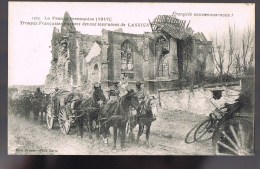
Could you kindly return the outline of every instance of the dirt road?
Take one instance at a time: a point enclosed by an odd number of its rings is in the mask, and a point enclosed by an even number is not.
[[[46,124],[36,123],[31,120],[27,120],[11,115],[8,118],[8,154],[29,154],[33,155],[36,154],[43,155],[47,154],[56,155],[213,155],[211,141],[200,143],[196,143],[186,144],[184,140],[187,133],[194,125],[206,117],[180,111],[171,111],[160,109],[157,120],[151,126],[150,147],[147,147],[144,143],[145,139],[145,135],[142,135],[140,144],[132,143],[129,142],[126,144],[127,148],[124,152],[120,148],[120,144],[117,145],[118,152],[112,152],[112,137],[109,138],[109,144],[106,145],[95,137],[93,142],[88,138],[88,134],[85,130],[84,138],[77,137],[77,128],[72,128],[69,135],[65,135],[61,132],[57,123],[55,125],[54,130],[49,130]],[[137,128],[134,132],[136,133]]]

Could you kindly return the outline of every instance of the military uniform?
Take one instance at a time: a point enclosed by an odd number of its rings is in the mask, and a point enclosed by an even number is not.
[[[34,97],[37,99],[42,99],[43,98],[43,94],[39,89],[34,93]]]
[[[113,106],[114,105],[119,102],[120,98],[120,90],[118,86],[118,83],[116,82],[114,82],[114,86],[110,89],[110,94],[109,99],[108,101],[105,109],[108,110],[110,110]]]
[[[120,93],[119,92],[120,97],[121,97],[127,94],[128,90],[128,77],[122,74],[120,78],[119,88],[118,86]]]

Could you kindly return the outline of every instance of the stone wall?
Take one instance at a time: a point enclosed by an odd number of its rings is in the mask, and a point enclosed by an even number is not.
[[[164,92],[160,92],[160,101],[163,108],[171,110],[179,110],[198,114],[207,115],[212,112],[216,108],[211,104],[210,100],[212,97],[212,93],[210,88],[206,89],[200,88],[196,89],[192,90],[194,91],[186,90],[172,91]],[[236,99],[237,99],[241,89],[239,86],[235,86],[237,87],[227,87],[224,92],[223,90],[222,96],[230,103],[231,103]]]

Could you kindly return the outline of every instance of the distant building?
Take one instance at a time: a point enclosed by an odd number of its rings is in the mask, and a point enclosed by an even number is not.
[[[159,89],[169,89],[178,86],[182,82],[187,82],[191,79],[199,80],[207,74],[213,74],[214,70],[212,54],[212,42],[207,41],[203,33],[193,33],[192,29],[185,25],[185,21],[180,20],[172,16],[166,15],[160,15],[154,19],[151,23],[152,32],[147,32],[143,34],[136,34],[124,33],[121,28],[115,31],[102,30],[102,36],[89,35],[77,32],[68,13],[65,12],[63,21],[60,32],[57,28],[54,28],[52,38],[52,56],[51,67],[46,79],[45,84],[45,89],[53,89],[57,87],[69,89],[74,85],[87,90],[92,88],[91,84],[95,81],[101,82],[103,89],[108,90],[114,81],[119,81],[121,74],[127,75],[130,87],[134,87],[136,81],[142,81],[147,89],[151,92],[155,92]]]

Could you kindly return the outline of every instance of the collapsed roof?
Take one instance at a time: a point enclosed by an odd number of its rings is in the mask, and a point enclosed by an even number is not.
[[[175,16],[171,15],[158,15],[150,24],[153,32],[154,31],[162,31],[167,33],[173,37],[179,39],[184,39],[189,33],[190,35],[194,32],[193,31],[189,26],[188,28],[189,23],[185,28],[186,21],[177,19]]]

